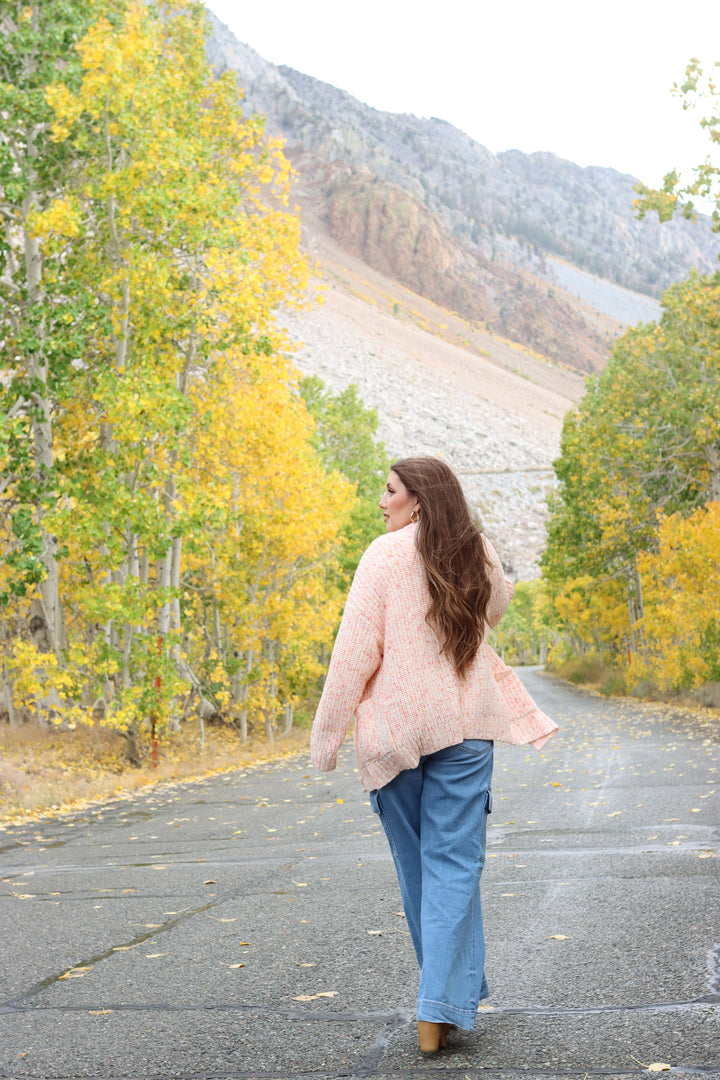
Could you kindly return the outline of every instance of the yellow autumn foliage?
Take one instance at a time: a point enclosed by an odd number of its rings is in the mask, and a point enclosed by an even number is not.
[[[658,552],[640,554],[638,562],[643,584],[645,649],[638,661],[637,671],[667,689],[694,687],[708,681],[720,681],[720,502],[711,502],[685,518],[677,514],[660,518]]]
[[[43,709],[55,722],[93,716],[130,734],[179,723],[196,705],[274,731],[277,718],[312,688],[339,617],[341,601],[332,583],[340,531],[356,501],[352,484],[323,468],[313,444],[314,423],[299,393],[289,342],[274,320],[279,305],[302,303],[310,268],[299,247],[300,219],[286,207],[293,173],[278,141],[265,137],[260,119],[243,116],[234,74],[214,76],[204,60],[205,12],[199,3],[170,0],[159,17],[145,0],[128,0],[112,18],[99,18],[76,44],[81,78],[73,86],[58,82],[46,87],[54,140],[77,156],[64,190],[32,213],[32,231],[42,241],[45,283],[55,302],[59,391],[53,420],[54,490],[43,521],[58,543],[63,644],[56,657],[22,633],[3,648],[4,680],[17,709]],[[19,596],[7,616],[17,629],[24,625],[28,599]]]
[[[665,292],[660,322],[632,328],[617,341],[607,368],[589,384],[585,397],[564,419],[561,456],[555,464],[560,489],[551,499],[548,546],[543,557],[544,577],[556,611],[557,627],[573,651],[593,650],[603,658],[624,665],[630,657],[629,685],[648,681],[668,690],[720,680],[717,567],[719,536],[717,515],[720,493],[720,273],[703,276],[695,273]]]

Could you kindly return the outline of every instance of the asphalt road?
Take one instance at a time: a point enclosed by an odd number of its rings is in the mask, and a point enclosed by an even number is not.
[[[452,1050],[426,1059],[416,1049],[413,1008],[418,976],[386,842],[356,779],[350,747],[335,774],[317,774],[303,758],[157,790],[74,815],[0,832],[0,1076],[18,1078],[259,1078],[420,1077],[487,1078],[634,1077],[658,1062],[673,1066],[670,1075],[720,1077],[720,918],[718,798],[720,759],[718,728],[664,707],[601,699],[574,691],[529,668],[522,676],[539,703],[562,727],[543,753],[497,745],[494,803],[483,889],[491,993],[473,1033],[455,1033]]]

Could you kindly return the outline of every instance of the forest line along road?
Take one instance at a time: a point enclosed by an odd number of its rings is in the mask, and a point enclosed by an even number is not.
[[[452,1050],[427,1058],[418,1053],[413,1026],[417,971],[387,844],[358,781],[349,744],[334,774],[316,773],[306,756],[160,789],[39,823],[9,827],[0,833],[0,1078],[80,1078],[141,1080],[375,1077],[544,1078],[638,1077],[659,1062],[673,1067],[669,1075],[720,1077],[719,724],[669,707],[596,697],[551,679],[533,668],[520,673],[537,702],[562,728],[542,752],[497,743],[491,824],[482,887],[491,995],[481,1008],[475,1032],[454,1034]]]

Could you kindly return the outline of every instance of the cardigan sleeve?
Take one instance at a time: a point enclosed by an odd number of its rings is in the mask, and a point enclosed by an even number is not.
[[[500,621],[506,610],[514,594],[514,588],[512,584],[505,576],[498,554],[487,538],[483,535],[482,537],[487,558],[491,561],[488,570],[491,587],[491,593],[485,619],[491,628],[495,627]]]
[[[313,723],[311,735],[311,758],[314,765],[321,770],[330,771],[336,767],[338,751],[347,734],[356,710],[362,699],[368,682],[376,672],[382,662],[385,621],[386,565],[376,541],[367,549],[358,566],[347,600],[335,643],[322,695]]]

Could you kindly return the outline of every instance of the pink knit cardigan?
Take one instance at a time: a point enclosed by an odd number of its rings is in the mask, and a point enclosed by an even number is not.
[[[517,676],[484,641],[464,679],[458,678],[451,660],[441,654],[438,636],[425,620],[430,601],[425,571],[415,540],[414,524],[375,539],[362,557],[349,592],[311,735],[311,759],[318,769],[329,771],[336,767],[338,751],[355,716],[355,755],[363,789],[380,789],[403,770],[416,767],[420,757],[469,739],[496,740],[514,744],[529,743],[539,750],[558,726],[536,707]],[[492,591],[486,619],[492,628],[500,621],[513,594],[513,586],[505,579],[499,557],[490,543],[483,537],[489,559]]]

